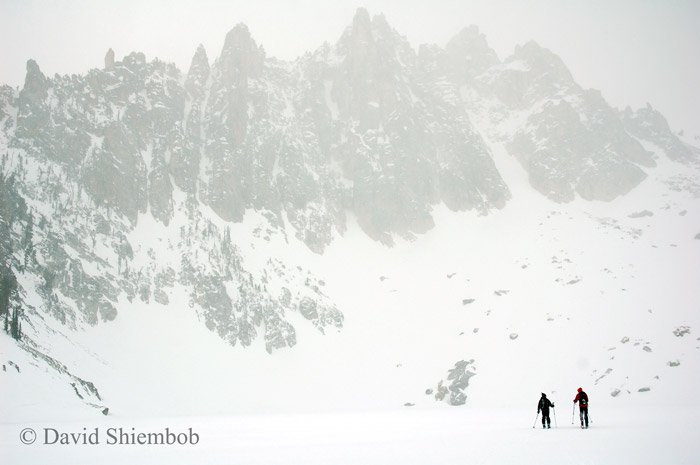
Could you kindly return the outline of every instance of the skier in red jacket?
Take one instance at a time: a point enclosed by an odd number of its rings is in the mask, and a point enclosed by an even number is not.
[[[588,428],[589,419],[588,418],[588,397],[581,387],[578,387],[578,392],[573,402],[579,404],[580,414],[581,428]]]

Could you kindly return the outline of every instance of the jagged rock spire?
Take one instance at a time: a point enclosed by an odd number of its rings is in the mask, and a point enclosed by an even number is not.
[[[210,67],[208,57],[204,47],[201,43],[197,48],[195,53],[192,59],[185,84],[186,88],[190,94],[201,92],[208,78],[210,73]]]
[[[115,63],[115,54],[112,48],[109,48],[105,56],[105,70],[109,71],[110,70],[114,69]]]
[[[209,68],[209,63],[207,54],[205,49],[203,45],[199,44],[192,59],[191,64],[189,71],[190,73],[194,69],[205,68]]]
[[[248,77],[257,77],[261,75],[265,54],[263,49],[257,45],[251,36],[247,26],[243,23],[239,23],[227,34],[219,61],[222,67],[222,71],[226,82],[236,84],[244,84]]]
[[[27,73],[25,77],[24,92],[34,95],[42,94],[46,92],[47,86],[47,80],[34,59],[28,59],[26,66]]]

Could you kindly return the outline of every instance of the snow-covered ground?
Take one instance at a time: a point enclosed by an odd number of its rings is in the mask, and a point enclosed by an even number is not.
[[[557,426],[543,432],[539,424],[533,430],[534,410],[514,409],[443,409],[335,414],[196,417],[137,419],[112,418],[70,423],[0,424],[0,460],[4,463],[48,463],[59,465],[143,463],[169,465],[182,463],[267,465],[360,464],[364,465],[411,464],[514,464],[527,463],[550,464],[697,464],[700,451],[693,426],[698,410],[648,408],[645,404],[603,409],[591,407],[592,427],[585,431],[572,424],[568,399],[558,406]],[[199,435],[199,443],[194,445],[107,445],[107,428],[120,428],[130,432],[161,432],[168,426],[171,431],[186,432],[190,428]],[[43,428],[53,428],[62,432],[99,431],[101,444],[97,445],[43,445]],[[38,442],[31,445],[20,444],[20,428],[31,427],[40,433]]]

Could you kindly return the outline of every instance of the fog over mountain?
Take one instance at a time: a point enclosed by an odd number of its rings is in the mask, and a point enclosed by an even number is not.
[[[270,57],[243,23],[232,27],[221,50],[195,49],[187,71],[135,51],[121,58],[107,50],[103,66],[84,75],[46,76],[36,61],[28,59],[22,88],[0,87],[0,242],[2,282],[2,315],[10,344],[60,386],[70,386],[79,402],[102,410],[114,397],[101,395],[100,373],[85,370],[72,351],[90,353],[91,347],[55,349],[93,331],[129,338],[120,321],[129,308],[185,310],[202,327],[238,351],[261,345],[269,357],[297,349],[300,339],[345,332],[345,325],[379,325],[376,320],[360,321],[339,290],[361,295],[366,289],[343,277],[331,282],[315,265],[337,260],[328,250],[369,239],[368,250],[402,250],[458,218],[468,218],[456,241],[440,247],[472,247],[472,235],[488,234],[482,222],[501,221],[506,229],[576,216],[582,256],[588,229],[636,244],[647,225],[662,225],[666,209],[679,221],[696,221],[700,191],[700,150],[674,132],[654,107],[614,109],[597,90],[581,88],[557,54],[535,41],[516,46],[511,56],[499,57],[475,25],[457,32],[445,46],[423,45],[416,49],[381,16],[359,9],[339,38],[288,62]],[[467,352],[436,362],[442,368],[417,384],[437,400],[456,405],[466,404],[471,376],[479,377],[480,360]],[[557,266],[555,288],[577,285],[588,268],[575,269],[566,251],[554,249],[518,257],[517,269],[528,269],[539,258]],[[465,280],[453,296],[458,308],[477,308],[487,317],[496,303],[483,306]],[[632,211],[624,199],[646,186],[660,194]],[[596,276],[635,274],[624,268],[632,258],[620,256],[613,269],[595,266]],[[396,328],[437,317],[429,307],[421,317],[407,313],[391,321]],[[491,288],[486,293],[495,302],[508,301],[510,288]],[[609,204],[634,216],[615,217],[597,214]],[[392,287],[392,278],[372,267],[372,281]],[[517,332],[504,322],[504,343],[519,344]],[[151,335],[154,346],[168,336],[169,320],[164,316],[162,332]],[[500,260],[492,255],[472,265],[485,271]],[[526,187],[513,185],[512,172],[525,173]],[[597,298],[604,292],[596,287],[574,297]],[[679,230],[693,247],[698,231]],[[531,234],[533,244],[540,230],[513,231],[513,236]],[[624,390],[622,377],[610,389]],[[381,321],[383,308],[372,308]]]

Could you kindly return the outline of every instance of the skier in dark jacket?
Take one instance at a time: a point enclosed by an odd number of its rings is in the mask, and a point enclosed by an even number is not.
[[[589,419],[588,418],[588,397],[586,393],[585,393],[580,386],[577,391],[578,392],[573,402],[579,404],[580,414],[581,428],[588,428]]]
[[[545,393],[542,393],[537,408],[537,412],[542,412],[542,422],[543,428],[551,428],[551,422],[549,414],[549,408],[555,405],[547,398]]]

